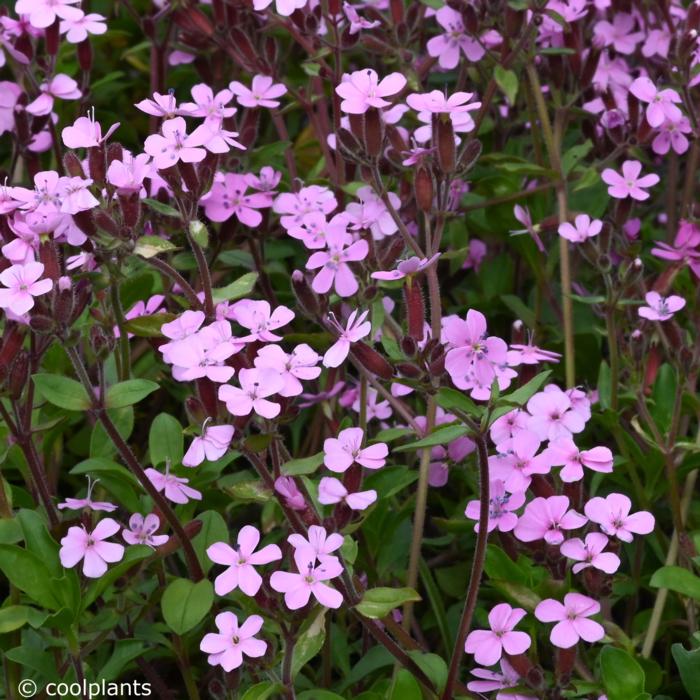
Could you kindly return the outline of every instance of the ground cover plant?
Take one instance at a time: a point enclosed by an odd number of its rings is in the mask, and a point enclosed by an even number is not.
[[[677,0],[365,0],[156,0],[16,0],[0,10],[0,570],[3,582],[0,621],[4,697],[118,697],[367,700],[583,698],[625,700],[700,698],[698,471],[700,465],[699,316],[700,4]]]

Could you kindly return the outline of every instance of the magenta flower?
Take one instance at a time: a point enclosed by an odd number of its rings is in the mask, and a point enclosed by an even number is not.
[[[319,355],[307,344],[299,344],[289,355],[279,345],[268,345],[260,349],[254,361],[255,367],[262,369],[266,368],[274,370],[280,374],[284,381],[284,386],[279,392],[280,396],[288,397],[297,396],[303,392],[302,380],[307,381],[317,378],[321,373],[321,368],[317,366],[320,359]]]
[[[115,563],[123,559],[124,545],[105,541],[120,530],[120,525],[114,520],[110,518],[104,518],[95,527],[92,532],[88,532],[84,526],[73,526],[68,529],[68,533],[61,540],[61,547],[59,555],[62,566],[66,568],[73,568],[79,561],[83,560],[83,574],[89,578],[99,578],[107,571],[108,563]]]
[[[349,493],[347,489],[339,479],[331,477],[322,477],[319,483],[318,490],[318,502],[324,505],[329,505],[344,502],[351,510],[364,510],[377,500],[377,492],[374,490],[368,490],[360,492]]]
[[[58,504],[56,508],[60,509],[81,510],[85,508],[95,511],[99,511],[112,512],[117,510],[117,506],[111,503],[107,502],[92,501],[92,491],[99,480],[93,480],[88,475],[88,487],[86,497],[81,499],[67,497],[64,502]]]
[[[584,429],[586,421],[580,414],[573,410],[570,398],[562,390],[538,392],[530,398],[527,405],[527,410],[532,415],[528,423],[528,429],[535,433],[541,440],[555,440],[565,437],[571,437],[572,433],[579,433]]]
[[[83,12],[78,8],[71,5],[79,4],[80,0],[18,0],[15,4],[15,12],[19,15],[28,15],[29,21],[32,27],[39,29],[44,29],[51,26],[55,22],[56,18],[77,20],[82,16]]]
[[[40,296],[51,291],[54,282],[50,279],[40,279],[44,271],[44,265],[39,262],[29,262],[25,264],[16,264],[0,272],[0,281],[5,288],[0,288],[0,308],[8,309],[17,316],[23,315],[34,307],[34,297]]]
[[[300,548],[294,551],[294,560],[299,573],[277,571],[272,574],[270,580],[271,587],[276,591],[284,594],[285,603],[290,610],[297,610],[307,605],[312,594],[319,603],[328,608],[338,609],[343,601],[342,595],[324,582],[339,576],[343,571],[343,567],[335,557],[327,559],[316,567],[315,562],[316,557],[310,550]]]
[[[334,316],[330,316],[331,323],[339,334],[338,340],[325,352],[322,363],[326,367],[331,368],[340,366],[346,359],[350,351],[351,344],[360,340],[370,334],[371,330],[371,323],[365,320],[369,312],[365,311],[360,313],[356,308],[351,313],[346,323],[346,327],[342,328],[336,320]]]
[[[212,462],[218,460],[225,454],[229,447],[234,434],[234,427],[231,425],[208,425],[208,418],[202,429],[202,435],[194,438],[182,460],[183,466],[190,467],[195,467],[202,463],[205,459]]]
[[[209,633],[205,635],[200,644],[200,650],[208,654],[208,663],[213,666],[220,665],[227,673],[242,665],[244,655],[253,658],[263,657],[267,649],[267,643],[254,637],[263,626],[263,618],[258,615],[250,615],[239,628],[237,616],[230,612],[224,612],[216,615],[215,622],[219,633]]]
[[[324,442],[324,463],[327,468],[336,473],[342,473],[355,463],[369,469],[378,469],[384,466],[389,452],[386,443],[378,443],[362,448],[364,434],[362,428],[348,428],[341,431],[337,438],[327,438]]]
[[[234,215],[242,223],[250,227],[258,227],[262,221],[262,216],[258,209],[270,207],[270,199],[266,194],[260,193],[245,194],[248,186],[245,175],[233,173],[217,173],[212,187],[206,194],[201,197],[200,202],[204,208],[207,218],[214,222],[221,222],[226,221]]]
[[[552,466],[559,466],[563,467],[559,473],[560,478],[565,482],[575,482],[583,478],[584,474],[583,466],[595,471],[605,473],[613,472],[613,455],[609,448],[602,446],[595,447],[589,450],[580,451],[571,438],[563,437],[550,443],[546,452]]]
[[[659,131],[652,143],[652,150],[659,155],[664,155],[668,153],[671,148],[679,155],[685,153],[689,147],[689,141],[685,134],[692,133],[692,128],[688,117],[682,117],[678,122],[664,121],[659,128]]]
[[[580,638],[591,643],[599,641],[603,638],[605,632],[601,624],[587,618],[600,612],[600,605],[596,600],[575,592],[565,594],[563,604],[553,599],[547,599],[540,602],[535,609],[535,617],[542,622],[557,622],[550,634],[550,641],[559,648],[568,649],[577,644]]]
[[[127,543],[131,545],[144,545],[154,548],[166,543],[169,539],[169,535],[155,535],[160,526],[160,519],[155,513],[151,513],[144,517],[138,513],[134,513],[129,520],[129,528],[122,531],[122,536]]]
[[[597,523],[605,534],[616,537],[625,542],[632,542],[634,534],[645,535],[650,533],[654,529],[655,521],[654,516],[645,510],[630,514],[631,501],[625,494],[613,493],[605,497],[595,497],[589,500],[583,509],[590,521]]]
[[[238,375],[240,388],[226,384],[220,387],[218,394],[219,399],[225,403],[228,411],[235,416],[249,415],[251,411],[264,418],[272,419],[279,415],[281,408],[280,404],[267,400],[268,397],[278,393],[284,386],[284,380],[275,370],[251,368],[241,370]]]
[[[645,32],[635,32],[636,20],[631,14],[617,12],[613,17],[612,25],[609,21],[601,21],[597,22],[594,28],[595,43],[604,46],[613,46],[618,53],[628,55],[633,53],[638,43],[643,40],[645,36]]]
[[[603,551],[609,541],[607,537],[601,533],[592,532],[586,535],[585,542],[578,538],[567,540],[561,544],[560,549],[561,554],[577,562],[572,568],[574,574],[578,573],[584,569],[591,566],[608,574],[614,573],[620,567],[620,559],[617,554]]]
[[[629,91],[641,101],[648,104],[646,111],[646,118],[650,126],[656,128],[661,126],[665,120],[675,123],[680,121],[683,115],[677,104],[682,102],[680,95],[673,89],[658,90],[652,81],[647,77],[636,78],[629,87]]]
[[[587,518],[573,510],[569,510],[569,499],[565,496],[552,496],[548,498],[538,497],[528,503],[514,530],[515,537],[523,542],[530,542],[543,539],[549,544],[559,545],[564,539],[563,530],[567,530],[579,528],[586,524]]]
[[[580,214],[575,217],[574,224],[567,222],[562,223],[558,229],[559,235],[568,240],[574,243],[582,243],[589,239],[598,235],[602,229],[603,222],[598,219],[591,219],[587,214]]]
[[[165,120],[161,127],[161,134],[152,134],[146,138],[144,146],[145,152],[152,156],[155,166],[159,169],[164,169],[175,165],[180,161],[188,163],[194,163],[202,161],[206,155],[206,151],[202,148],[192,146],[186,131],[185,121],[181,116]]]
[[[254,567],[264,565],[282,558],[282,553],[279,547],[274,544],[265,545],[262,549],[255,551],[260,541],[260,531],[252,525],[246,525],[238,532],[237,545],[235,549],[224,542],[216,542],[207,548],[207,556],[215,563],[229,567],[215,578],[215,590],[218,595],[222,596],[238,588],[246,595],[251,597],[257,594],[262,584],[262,578]]]
[[[685,299],[676,295],[671,295],[667,297],[662,297],[658,292],[652,291],[645,295],[647,306],[643,306],[638,309],[639,316],[648,320],[661,322],[671,319],[674,314],[685,307],[686,303]]]
[[[276,342],[282,340],[282,337],[272,332],[290,323],[295,318],[295,313],[287,307],[281,305],[272,310],[269,302],[262,300],[257,301],[244,299],[235,304],[235,319],[237,323],[250,331],[249,335],[239,339],[242,342],[249,343],[257,340],[263,342]]]
[[[377,73],[372,69],[365,69],[342,75],[342,82],[335,89],[336,93],[343,99],[341,103],[341,110],[348,114],[363,114],[370,108],[381,108],[389,106],[391,103],[383,98],[397,94],[403,89],[407,81],[403,75],[397,72],[389,74],[380,81]]]
[[[514,529],[518,521],[518,516],[513,512],[522,506],[525,501],[525,493],[521,491],[510,494],[506,492],[503,480],[497,479],[490,482],[490,497],[488,517],[488,533],[497,528],[500,532],[508,532]],[[468,503],[465,512],[465,517],[477,521],[474,526],[475,533],[479,531],[480,505],[479,500],[473,500]]]
[[[485,55],[485,49],[479,41],[466,33],[461,14],[447,5],[436,10],[435,18],[439,25],[444,29],[446,33],[430,38],[426,46],[430,56],[437,58],[441,68],[450,70],[456,67],[460,58],[460,51],[470,61],[474,62],[480,60]]]
[[[287,93],[287,89],[285,85],[281,83],[275,83],[272,77],[261,75],[255,75],[252,80],[251,89],[248,88],[238,81],[233,81],[229,84],[229,88],[232,93],[237,96],[238,103],[245,107],[252,108],[262,107],[271,109],[279,107],[280,103],[278,98]]]
[[[465,642],[465,652],[473,654],[476,662],[487,666],[491,666],[499,661],[504,651],[508,654],[513,655],[524,653],[531,645],[531,639],[527,633],[513,630],[526,614],[526,610],[519,608],[512,608],[508,603],[501,603],[492,608],[488,616],[490,630],[475,630],[468,635]]]
[[[634,160],[625,160],[622,166],[622,175],[609,168],[604,170],[601,177],[605,183],[609,185],[608,192],[613,198],[623,199],[630,197],[638,201],[643,201],[649,198],[650,194],[644,190],[655,185],[660,181],[659,176],[654,173],[640,177],[642,165],[639,161]]]
[[[329,250],[314,252],[306,263],[306,268],[310,270],[321,268],[312,281],[312,287],[318,294],[325,294],[334,286],[336,293],[342,297],[349,297],[356,293],[359,287],[357,280],[348,263],[364,260],[367,256],[369,251],[369,246],[366,240],[362,239],[353,242],[352,235],[337,229],[329,229],[326,233],[326,244]]]
[[[169,473],[169,465],[166,464],[166,473],[162,474],[155,469],[149,468],[145,470],[147,476],[157,491],[163,492],[166,498],[175,503],[180,504],[184,504],[191,500],[202,500],[202,493],[191,487],[187,486],[189,479],[182,477],[178,477]]]

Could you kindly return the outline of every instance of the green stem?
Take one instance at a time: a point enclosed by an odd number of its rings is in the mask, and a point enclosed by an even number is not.
[[[619,353],[615,313],[615,306],[612,300],[608,305],[606,312],[606,327],[607,331],[611,376],[611,394],[610,403],[612,411],[618,411],[619,373]]]

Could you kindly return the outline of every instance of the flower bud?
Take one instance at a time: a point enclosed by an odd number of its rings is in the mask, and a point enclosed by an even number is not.
[[[72,289],[60,289],[59,290],[54,299],[53,309],[54,317],[59,323],[67,324],[72,316],[74,303],[74,297]]]
[[[308,316],[314,317],[319,315],[320,311],[320,307],[318,298],[309,284],[303,272],[299,270],[295,270],[292,274],[291,278],[293,290],[298,303]]]
[[[414,181],[415,198],[418,206],[424,213],[428,214],[432,210],[434,191],[433,177],[430,171],[425,166],[419,166],[415,172]]]
[[[387,380],[391,379],[394,374],[393,368],[385,358],[368,345],[361,341],[358,341],[351,346],[351,353],[363,367],[373,374]]]
[[[70,176],[84,178],[85,176],[82,166],[80,161],[74,152],[68,150],[63,157],[63,164],[65,169]]]
[[[91,347],[96,357],[100,360],[105,360],[109,356],[115,345],[115,339],[113,335],[106,333],[105,329],[98,325],[95,325],[90,328],[90,333],[89,335]]]
[[[195,194],[199,192],[200,186],[196,171],[192,163],[188,163],[180,161],[177,167],[182,179],[190,192]]]
[[[27,351],[22,349],[15,357],[10,369],[8,380],[8,388],[10,395],[13,400],[18,400],[21,396],[24,388],[29,378],[30,364],[29,355]]]
[[[418,280],[414,278],[408,281],[403,287],[408,331],[408,335],[413,338],[418,342],[422,341],[424,337],[425,307],[423,296],[423,291]]]
[[[414,364],[408,363],[397,363],[396,366],[397,371],[403,376],[410,379],[418,379],[423,373],[419,367]]]
[[[433,115],[433,142],[437,149],[438,161],[441,171],[446,175],[454,172],[455,166],[456,149],[453,125],[450,116],[446,114]]]
[[[29,324],[32,330],[40,334],[50,335],[55,329],[55,322],[52,317],[34,313],[30,318]]]
[[[88,153],[88,158],[90,177],[97,183],[104,183],[106,176],[106,153],[104,145],[103,143],[98,146],[92,147],[87,149]]]
[[[109,164],[116,160],[123,160],[123,149],[120,143],[115,142],[108,145],[106,155],[108,165]]]
[[[464,176],[476,163],[482,152],[482,144],[478,139],[474,138],[475,139],[470,139],[464,148],[459,159],[458,168],[460,176]]]
[[[700,4],[697,0],[688,7],[686,19],[686,28],[689,30],[700,30]]]
[[[525,16],[525,12],[518,10],[506,5],[505,16],[505,33],[507,37],[514,38],[518,36],[521,30]]]
[[[115,237],[118,237],[120,233],[120,229],[117,223],[111,218],[107,212],[101,209],[93,210],[94,221],[99,228],[104,231]]]
[[[601,53],[600,49],[593,46],[590,50],[582,69],[579,83],[581,88],[585,89],[589,88],[597,69]]]
[[[92,66],[93,55],[91,45],[89,38],[87,38],[77,45],[77,54],[79,66],[84,72],[88,72],[91,70]]]
[[[16,323],[9,321],[5,321],[5,330],[0,348],[0,367],[8,367],[19,350],[23,343],[24,336],[23,327]]]
[[[54,21],[50,26],[46,28],[44,33],[45,37],[45,42],[46,52],[49,56],[53,57],[57,55],[60,41],[60,30],[59,32],[60,23],[57,16]]]
[[[364,143],[366,152],[373,158],[377,158],[381,155],[384,139],[384,124],[378,109],[370,108],[363,116]]]
[[[203,377],[196,380],[197,389],[197,393],[208,415],[214,416],[218,414],[217,393],[217,385],[206,377]]]
[[[39,256],[40,262],[44,264],[44,276],[49,278],[56,282],[59,278],[61,273],[56,242],[52,239],[47,241],[42,242],[39,249]]]
[[[130,229],[136,227],[140,218],[141,208],[139,193],[136,191],[131,193],[121,194],[117,194],[123,221],[125,226]]]

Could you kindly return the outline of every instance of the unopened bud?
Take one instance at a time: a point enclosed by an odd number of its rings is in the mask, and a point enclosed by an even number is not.
[[[60,35],[60,29],[59,31],[60,23],[57,16],[52,24],[44,30],[46,51],[49,56],[56,56],[58,52]]]
[[[115,142],[109,144],[107,148],[106,155],[108,165],[109,164],[116,160],[123,161],[123,149],[120,143]]]
[[[383,149],[384,135],[384,124],[379,110],[371,107],[364,115],[364,143],[367,154],[374,158],[378,158],[381,154]]]
[[[318,316],[320,312],[320,307],[318,298],[309,284],[303,272],[299,270],[295,270],[291,276],[292,286],[296,299],[304,311],[311,317]]]
[[[105,210],[97,209],[93,211],[94,221],[99,228],[104,231],[115,237],[119,237],[120,230],[117,224],[109,215]]]
[[[64,154],[63,159],[64,168],[70,176],[84,178],[85,176],[82,166],[80,161],[74,152],[69,151]]]
[[[81,69],[86,72],[90,71],[92,67],[92,62],[93,56],[90,39],[88,37],[77,45],[77,52],[78,62]]]
[[[433,136],[434,144],[437,149],[438,161],[440,168],[444,174],[450,174],[454,172],[455,168],[456,146],[453,125],[450,116],[446,114],[440,114],[438,115],[433,115]]]
[[[363,367],[373,374],[387,380],[391,379],[394,374],[393,368],[385,358],[368,345],[361,341],[358,341],[351,346],[351,353]]]
[[[61,271],[58,256],[57,248],[54,240],[49,240],[41,243],[39,250],[39,257],[40,261],[44,266],[44,271],[43,276],[52,279],[55,283],[60,276]]]
[[[428,213],[432,210],[434,191],[433,177],[430,171],[425,166],[419,166],[415,172],[414,181],[415,196],[417,205],[424,213]]]
[[[525,12],[518,10],[506,5],[505,16],[505,34],[510,38],[514,38],[518,36],[522,27],[525,16]]]
[[[105,182],[106,174],[106,153],[104,143],[87,149],[88,153],[88,159],[90,175],[94,182],[101,184]]]
[[[42,334],[51,334],[55,328],[55,322],[53,318],[35,313],[30,318],[29,324],[33,331]]]
[[[132,193],[118,194],[118,199],[124,224],[128,228],[135,228],[140,218],[141,208],[139,193],[137,191]]]
[[[59,290],[55,297],[53,307],[54,317],[59,323],[68,324],[72,316],[74,300],[73,295],[73,291],[70,289],[59,289]]]
[[[181,176],[189,191],[193,193],[198,193],[200,186],[198,176],[192,163],[187,163],[181,160],[178,164],[178,169]]]
[[[410,336],[403,336],[400,341],[400,346],[402,351],[407,358],[411,358],[415,357],[418,351],[418,346],[415,339]]]
[[[423,296],[423,291],[420,284],[417,279],[413,278],[408,281],[403,287],[408,331],[408,335],[413,338],[418,342],[423,341],[425,330],[425,308]]]
[[[408,363],[396,363],[396,369],[401,375],[410,379],[415,379],[419,378],[422,374],[421,369],[414,364]]]
[[[8,388],[11,398],[15,400],[19,399],[27,382],[29,377],[30,365],[29,355],[27,351],[23,349],[16,356],[11,366],[8,379]]]

